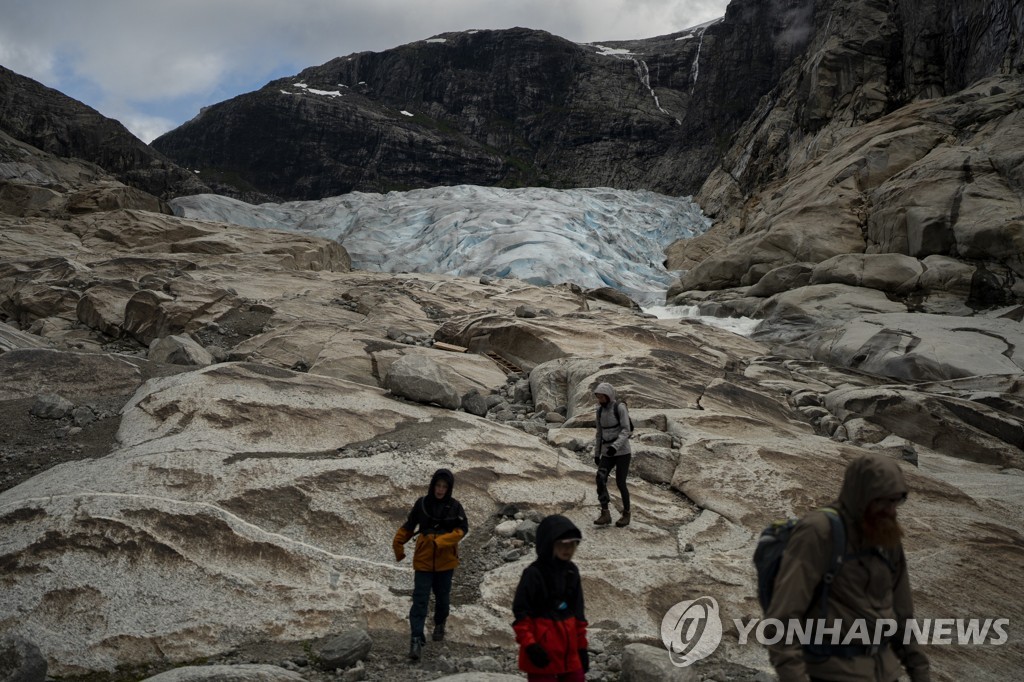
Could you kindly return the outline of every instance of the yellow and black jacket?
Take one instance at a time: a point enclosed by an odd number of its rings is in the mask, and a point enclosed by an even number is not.
[[[468,531],[468,522],[463,507],[452,495],[454,476],[448,469],[439,469],[433,475],[427,495],[419,498],[413,506],[406,521],[397,531],[393,540],[393,547],[397,561],[401,561],[405,555],[404,545],[415,536],[416,541],[413,559],[414,571],[437,572],[452,570],[459,565],[458,544]],[[447,480],[448,490],[444,498],[439,500],[433,495],[434,487],[438,480]]]

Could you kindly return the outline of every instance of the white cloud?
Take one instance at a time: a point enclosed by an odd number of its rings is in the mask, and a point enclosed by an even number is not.
[[[114,116],[137,137],[147,144],[164,133],[176,127],[177,123],[171,119],[143,114],[136,111],[126,110],[123,114]]]
[[[54,84],[58,79],[55,70],[56,56],[53,52],[39,46],[14,44],[0,36],[0,63],[9,69],[23,75],[44,83]]]

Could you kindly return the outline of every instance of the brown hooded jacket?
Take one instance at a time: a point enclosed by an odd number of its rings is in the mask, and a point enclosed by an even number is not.
[[[827,621],[842,620],[840,642],[847,637],[856,619],[865,619],[869,636],[874,637],[875,622],[881,619],[894,619],[898,628],[885,645],[850,656],[816,656],[809,653],[796,641],[769,646],[769,655],[781,682],[806,682],[811,678],[842,682],[894,682],[899,678],[901,662],[913,682],[928,682],[930,677],[928,660],[916,641],[904,646],[905,621],[914,617],[912,599],[906,561],[902,546],[887,552],[866,546],[861,528],[864,515],[871,500],[906,495],[907,487],[898,464],[891,458],[879,456],[861,456],[848,466],[836,507],[846,527],[846,558],[832,583],[828,597]],[[830,565],[832,552],[830,523],[825,512],[819,510],[808,514],[797,524],[787,546],[774,587],[773,599],[764,617],[783,621],[821,618],[821,607],[816,591]]]

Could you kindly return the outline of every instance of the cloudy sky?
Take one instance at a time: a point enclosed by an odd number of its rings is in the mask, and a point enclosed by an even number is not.
[[[380,51],[449,31],[522,27],[542,29],[577,42],[594,42],[651,37],[675,32],[724,15],[728,0],[65,0],[63,0],[0,0],[0,65],[54,88],[120,121],[146,142],[192,118],[200,108],[261,87],[268,81],[358,51]]]

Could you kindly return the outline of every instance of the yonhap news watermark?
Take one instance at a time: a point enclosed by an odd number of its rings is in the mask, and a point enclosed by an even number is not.
[[[837,619],[793,619],[786,621],[775,619],[750,618],[731,620],[737,631],[739,645],[754,643],[766,646],[780,645],[864,647],[867,651],[894,644],[943,645],[985,645],[998,646],[1008,643],[1010,620],[1006,618],[918,618],[901,621],[887,618],[877,619],[859,618],[845,621]],[[718,603],[713,597],[704,596],[694,600],[677,603],[666,612],[661,625],[662,640],[674,665],[684,667],[710,655],[721,645],[724,629]]]
[[[977,645],[981,644],[1000,645],[1007,643],[1009,619],[1002,618],[942,619],[908,619],[904,621],[901,634],[900,622],[895,619],[854,619],[850,621],[818,619],[792,619],[785,622],[778,619],[749,618],[745,623],[742,619],[732,619],[739,634],[739,644],[746,644],[752,633],[757,643],[769,646],[779,644],[858,646],[871,647],[891,643],[898,639],[902,644],[941,645]]]

